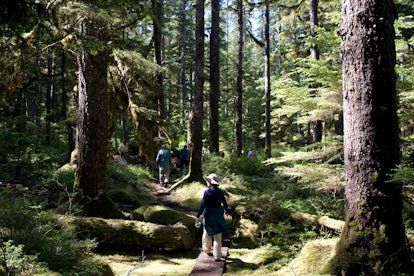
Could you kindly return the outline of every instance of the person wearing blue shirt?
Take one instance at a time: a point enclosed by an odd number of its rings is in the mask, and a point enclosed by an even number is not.
[[[197,219],[196,222],[200,222],[203,214],[204,218],[204,226],[202,240],[202,248],[203,252],[213,256],[215,261],[222,261],[222,255],[221,251],[222,245],[222,235],[228,235],[228,231],[224,216],[228,214],[228,207],[223,190],[219,188],[220,179],[216,174],[212,173],[206,177],[208,189],[204,193],[197,215]],[[213,244],[213,251],[211,254],[211,248]]]
[[[166,145],[162,145],[162,147],[159,151],[156,158],[156,165],[159,171],[159,184],[166,187],[169,182],[170,165],[171,161],[171,155],[170,151],[166,148]]]
[[[188,166],[190,158],[190,153],[188,149],[187,150],[187,145],[183,145],[185,146],[180,150],[180,172],[182,173],[184,169]]]

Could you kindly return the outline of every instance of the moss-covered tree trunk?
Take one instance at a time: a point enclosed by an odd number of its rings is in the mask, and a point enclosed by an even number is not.
[[[394,71],[395,59],[394,29],[393,24],[397,13],[392,0],[343,0],[342,13],[343,20],[341,29],[342,41],[341,47],[343,74],[344,124],[344,150],[346,181],[346,221],[337,248],[336,255],[326,272],[345,275],[393,275],[413,269],[409,253],[402,217],[401,185],[387,182],[389,173],[400,161],[399,141],[399,130],[397,112],[396,80]]]
[[[104,22],[91,18],[85,18],[82,22],[79,31],[89,46],[85,48],[78,58],[78,64],[79,68],[78,77],[78,115],[76,128],[77,132],[76,136],[78,165],[75,175],[74,190],[77,192],[80,199],[97,197],[96,196],[105,189],[105,177],[107,160],[108,128],[108,85],[107,81],[108,53],[106,44],[108,37],[108,33]],[[86,4],[92,2],[85,0]]]
[[[195,69],[195,89],[194,106],[191,123],[191,142],[192,146],[191,153],[190,166],[189,181],[202,181],[203,177],[201,164],[202,146],[203,120],[203,106],[204,100],[203,96],[204,78],[204,12],[204,0],[196,0],[196,46]]]

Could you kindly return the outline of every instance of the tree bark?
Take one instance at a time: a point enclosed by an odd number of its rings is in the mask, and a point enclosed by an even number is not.
[[[154,14],[153,22],[154,30],[154,40],[155,62],[160,66],[162,66],[162,1],[156,0],[152,0],[152,7]],[[157,106],[158,114],[159,118],[164,118],[164,111],[165,107],[164,104],[163,83],[163,79],[162,72],[159,72],[156,77],[158,86],[156,95],[154,101]]]
[[[203,179],[201,159],[202,153],[203,116],[203,107],[204,69],[204,0],[196,0],[196,41],[195,72],[195,85],[194,108],[192,115],[191,128],[191,144],[192,148],[191,153],[189,177],[188,181],[202,181]]]
[[[265,14],[264,12],[265,20],[265,71],[265,102],[265,153],[267,158],[271,158],[271,109],[270,111],[271,105],[271,93],[270,70],[270,36],[269,27],[270,23],[269,12],[269,1],[265,0]]]
[[[389,0],[343,0],[341,33],[342,37],[341,47],[343,76],[345,178],[346,215],[345,225],[334,257],[327,268],[327,273],[351,275],[391,275],[413,272],[413,266],[411,261],[402,218],[402,210],[401,185],[388,182],[390,172],[400,162],[399,133],[397,110],[396,79],[394,69],[395,64],[394,23],[396,12],[393,1]]]
[[[211,7],[212,5],[212,21],[210,41],[210,101],[209,99],[210,107],[210,134],[209,149],[211,153],[219,153],[219,109],[218,105],[220,92],[220,43],[219,24],[220,2],[219,0],[212,0]]]
[[[151,0],[152,9],[153,13],[153,26],[154,30],[153,34],[154,48],[154,58],[157,65],[162,66],[162,1],[156,0]],[[165,103],[163,87],[163,77],[162,72],[158,72],[156,76],[156,82],[157,84],[155,94],[153,99],[153,103],[157,112],[158,117],[161,121],[165,116]],[[155,140],[162,135],[160,127],[158,126],[153,129],[153,140]],[[155,160],[156,152],[154,151],[152,155],[147,159]]]
[[[242,122],[243,100],[243,86],[242,88],[243,82],[243,49],[244,45],[243,34],[244,27],[243,16],[243,4],[242,0],[238,0],[237,3],[238,30],[238,41],[237,64],[237,72],[236,95],[236,101],[235,106],[236,112],[235,116],[236,140],[236,152],[237,156],[241,156],[243,144],[242,129]]]
[[[105,177],[107,160],[107,152],[108,136],[107,132],[108,126],[108,85],[107,81],[108,53],[106,49],[95,53],[90,49],[85,49],[78,58],[79,73],[78,76],[78,109],[77,130],[76,143],[77,141],[78,165],[75,174],[74,189],[81,200],[88,198],[94,198],[105,189],[106,183]],[[88,36],[96,38],[106,47],[106,42],[108,38],[107,30],[104,23],[95,19],[84,19],[81,25],[81,34],[86,40]]]
[[[187,62],[186,57],[187,53],[186,52],[187,33],[186,29],[187,27],[186,12],[187,1],[183,1],[182,7],[181,18],[182,29],[181,30],[181,85],[180,108],[181,109],[180,116],[180,125],[184,125],[184,122],[188,123],[188,120],[186,120],[186,114],[187,116],[186,108],[187,86],[186,72]]]
[[[310,33],[312,37],[316,37],[318,35],[314,27],[319,25],[318,16],[318,0],[310,0]],[[320,120],[316,120],[308,124],[312,130],[312,135],[308,137],[308,142],[309,144],[318,142],[322,141],[322,132],[323,134],[322,121]],[[315,45],[311,45],[310,52],[311,58],[315,60],[319,60],[320,54],[318,47]],[[315,89],[311,93],[311,97],[316,97],[317,92],[316,88],[320,85],[315,83],[310,86]]]

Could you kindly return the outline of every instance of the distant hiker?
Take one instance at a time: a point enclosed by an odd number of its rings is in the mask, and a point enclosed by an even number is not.
[[[224,216],[228,214],[228,207],[224,193],[218,186],[220,185],[220,179],[216,174],[212,173],[205,178],[207,182],[208,189],[204,193],[200,207],[197,214],[196,225],[200,223],[202,219],[202,215],[204,215],[204,226],[202,240],[202,248],[203,252],[214,257],[214,261],[222,261],[222,255],[221,251],[222,245],[222,235],[228,235],[228,231]],[[212,244],[213,246],[213,251],[211,254]]]
[[[256,152],[251,149],[249,149],[247,155],[249,157],[254,157],[256,153],[254,153]]]
[[[182,173],[186,166],[188,167],[189,162],[190,158],[190,152],[187,148],[187,145],[183,145],[185,146],[180,150],[179,159],[180,157],[180,172]]]
[[[170,165],[171,161],[171,155],[170,151],[166,148],[166,145],[162,145],[162,146],[157,155],[156,160],[156,164],[159,171],[159,184],[166,187],[169,182]]]

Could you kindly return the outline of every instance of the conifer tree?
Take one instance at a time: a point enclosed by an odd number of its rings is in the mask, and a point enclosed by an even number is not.
[[[77,167],[75,175],[74,189],[77,193],[80,200],[96,197],[105,190],[106,184],[106,172],[108,141],[108,85],[107,78],[109,53],[106,43],[108,40],[108,30],[105,22],[95,17],[87,17],[86,12],[80,26],[80,33],[91,46],[84,48],[78,58],[78,115],[76,131],[77,157]],[[85,1],[85,4],[96,4],[96,2],[92,3]]]
[[[203,106],[204,100],[203,96],[204,80],[204,13],[205,8],[204,5],[204,0],[196,0],[196,31],[195,35],[196,39],[195,73],[195,87],[194,108],[192,112],[191,127],[191,147],[192,145],[190,164],[189,181],[202,181],[203,177],[201,159],[202,154],[203,122]]]
[[[265,0],[264,10],[264,30],[265,44],[264,42],[265,57],[264,61],[265,63],[264,68],[265,66],[264,74],[265,82],[264,80],[265,86],[265,151],[266,157],[270,158],[271,156],[271,109],[270,111],[271,105],[271,80],[270,75],[271,77],[270,66],[270,30],[269,32],[270,22],[269,1]]]
[[[236,87],[235,116],[235,126],[236,132],[235,136],[236,140],[235,142],[236,148],[235,146],[237,156],[240,156],[243,150],[243,129],[242,125],[243,115],[243,56],[244,34],[243,5],[243,0],[237,0],[237,26],[238,30],[237,63],[237,80]]]
[[[341,45],[343,77],[344,122],[345,198],[346,202],[345,225],[336,249],[336,254],[327,269],[327,273],[351,275],[394,275],[402,273],[412,274],[414,270],[407,242],[402,216],[401,183],[389,183],[389,173],[400,163],[399,130],[397,112],[396,76],[394,69],[396,60],[394,38],[394,21],[397,16],[393,0],[360,1],[344,0],[342,10],[342,24],[340,32],[342,39]]]
[[[210,97],[209,101],[210,113],[210,136],[209,147],[211,153],[219,153],[219,107],[220,85],[220,30],[219,26],[220,18],[220,0],[213,0],[211,4],[211,8],[212,12],[210,44]]]

